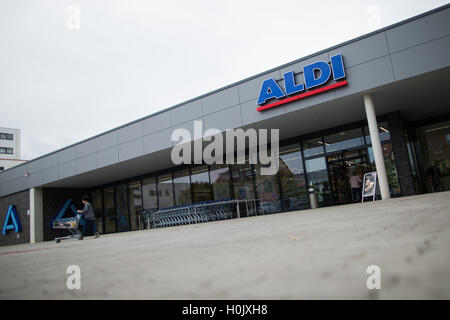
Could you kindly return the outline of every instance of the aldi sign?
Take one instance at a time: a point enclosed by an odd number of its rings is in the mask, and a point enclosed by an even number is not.
[[[290,71],[284,74],[283,78],[285,91],[280,87],[275,79],[271,78],[264,81],[262,85],[257,103],[258,106],[257,111],[262,111],[313,95],[347,85],[346,77],[342,54],[338,54],[330,57],[330,63],[323,61],[318,61],[310,64],[303,67],[304,83],[296,83],[294,71]],[[326,86],[322,86],[330,80],[331,76],[335,82]],[[278,100],[267,104],[265,103],[274,99]]]

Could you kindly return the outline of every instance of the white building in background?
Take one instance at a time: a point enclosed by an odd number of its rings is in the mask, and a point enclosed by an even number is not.
[[[17,129],[0,127],[0,171],[8,169],[22,163],[27,160],[20,159],[20,129]]]

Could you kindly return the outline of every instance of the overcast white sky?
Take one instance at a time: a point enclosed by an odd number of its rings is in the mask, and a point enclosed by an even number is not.
[[[219,1],[79,0],[0,0],[0,126],[22,129],[22,159],[31,159],[237,81],[361,35],[443,5],[448,2],[435,0],[385,0],[310,1],[260,0]],[[77,21],[77,8],[80,14]]]

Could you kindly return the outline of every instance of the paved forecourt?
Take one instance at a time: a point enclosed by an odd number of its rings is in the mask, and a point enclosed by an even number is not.
[[[105,235],[98,239],[88,238],[82,241],[68,240],[58,244],[52,242],[4,247],[0,247],[0,299],[106,298],[191,299],[264,299],[345,298],[370,299],[425,298],[450,299],[450,192],[443,192],[360,204],[356,204],[169,228]],[[66,286],[68,265],[78,265],[81,269],[81,290],[69,290]],[[369,275],[366,271],[371,264],[381,268],[381,290],[369,290],[365,284]]]

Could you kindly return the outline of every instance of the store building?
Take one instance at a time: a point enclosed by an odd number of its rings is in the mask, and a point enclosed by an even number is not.
[[[259,214],[273,213],[311,208],[307,187],[312,184],[317,189],[319,206],[333,206],[353,202],[349,177],[377,170],[379,177],[381,198],[450,190],[450,108],[449,104],[450,54],[450,4],[426,13],[230,85],[36,159],[0,173],[0,220],[3,224],[9,205],[15,205],[22,229],[20,233],[9,232],[0,236],[0,244],[52,240],[57,233],[49,227],[52,219],[65,200],[72,199],[80,207],[80,197],[86,193],[92,195],[99,232],[107,233],[139,229],[138,215],[142,209],[149,210],[214,199],[257,199]],[[173,144],[170,134],[179,127],[193,132],[194,120],[202,120],[205,129],[216,128],[222,131],[235,128],[280,129],[280,169],[276,175],[261,176],[257,165],[245,164],[221,165],[173,165],[170,157]]]

